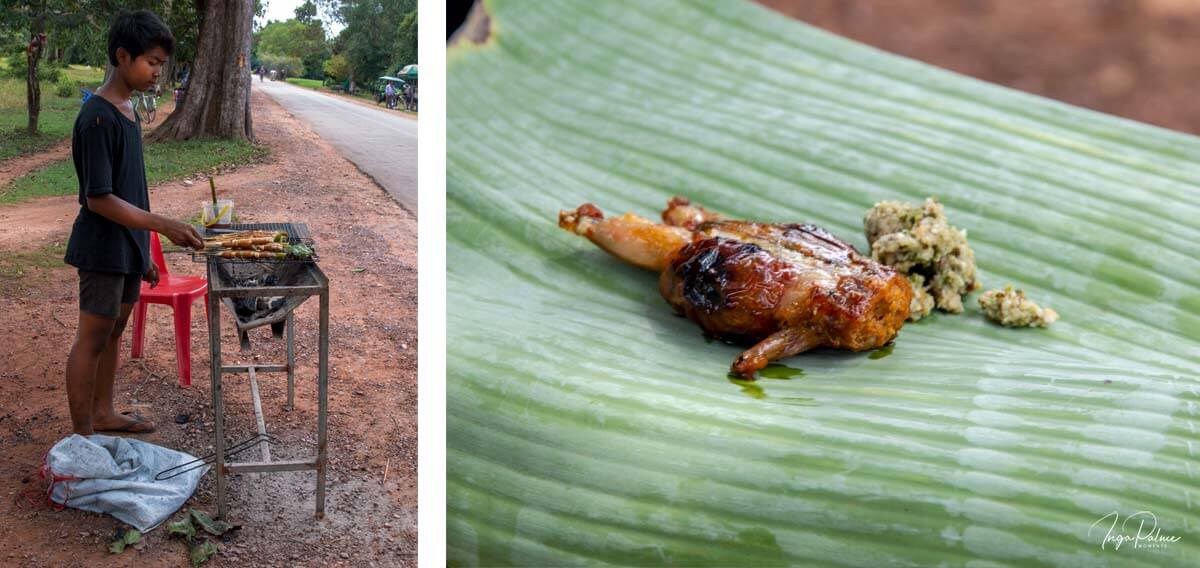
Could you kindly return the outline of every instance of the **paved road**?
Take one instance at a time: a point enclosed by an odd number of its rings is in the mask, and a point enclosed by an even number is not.
[[[329,142],[344,156],[373,178],[392,195],[401,206],[417,215],[417,122],[393,112],[369,107],[280,81],[260,81],[254,80],[251,88],[267,93],[294,115],[307,123],[323,138]]]

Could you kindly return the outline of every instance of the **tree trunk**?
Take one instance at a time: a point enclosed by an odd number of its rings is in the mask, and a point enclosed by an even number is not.
[[[169,57],[161,74],[157,85],[160,93],[169,92],[175,87],[174,79],[176,64],[176,56]],[[166,0],[160,3],[160,10],[158,15],[165,21],[170,21],[173,0]]]
[[[31,135],[37,134],[40,109],[40,85],[37,75],[38,65],[45,46],[44,22],[45,14],[45,0],[31,6],[34,11],[30,20],[30,33],[31,39],[27,49],[27,107],[28,113],[27,132]]]
[[[196,7],[202,18],[195,59],[192,63],[183,103],[158,127],[147,136],[147,140],[156,141],[207,138],[253,139],[250,105],[250,81],[249,66],[253,9],[254,0],[196,0]]]
[[[172,55],[168,60],[162,73],[158,84],[161,92],[168,93],[175,87],[174,79],[176,68],[176,60]]]

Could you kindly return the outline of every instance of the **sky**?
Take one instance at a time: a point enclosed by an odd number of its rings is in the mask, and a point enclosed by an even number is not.
[[[271,20],[280,21],[294,18],[295,9],[302,4],[305,0],[262,0],[266,6],[266,17],[261,19],[256,19],[256,24],[260,26],[264,25]],[[331,37],[340,32],[345,26],[339,22],[335,22],[329,17],[322,12],[317,15],[324,21],[327,32]]]

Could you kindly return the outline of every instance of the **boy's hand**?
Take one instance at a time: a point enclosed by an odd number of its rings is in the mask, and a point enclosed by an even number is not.
[[[143,277],[143,280],[149,283],[152,289],[158,285],[159,281],[159,271],[157,265],[152,260],[149,267]]]
[[[197,230],[192,226],[182,222],[175,221],[168,225],[162,234],[175,244],[197,250],[203,250],[204,246],[203,239]]]

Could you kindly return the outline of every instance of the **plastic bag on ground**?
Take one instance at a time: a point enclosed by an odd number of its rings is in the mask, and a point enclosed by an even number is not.
[[[160,471],[197,459],[188,454],[138,440],[104,435],[81,436],[74,434],[55,444],[46,455],[43,473],[53,481],[48,497],[55,503],[87,511],[109,514],[144,533],[159,525],[181,507],[195,491],[200,479],[209,469],[205,466],[162,481],[153,479]]]

